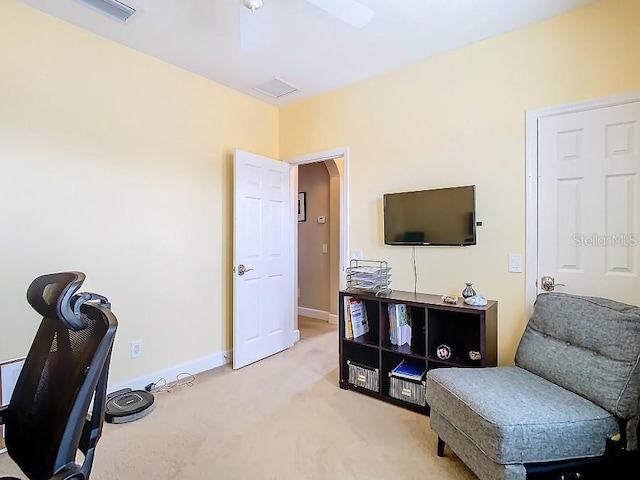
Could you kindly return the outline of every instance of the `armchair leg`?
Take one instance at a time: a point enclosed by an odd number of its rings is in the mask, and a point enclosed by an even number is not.
[[[438,457],[442,457],[444,456],[445,442],[439,437],[438,436],[437,451],[437,455]]]

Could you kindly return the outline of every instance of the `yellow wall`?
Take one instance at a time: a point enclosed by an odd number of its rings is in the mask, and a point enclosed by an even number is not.
[[[281,109],[280,150],[283,158],[345,146],[350,146],[350,248],[363,248],[365,258],[387,260],[393,269],[392,288],[413,291],[412,247],[384,247],[381,232],[381,198],[387,192],[470,184],[477,184],[477,219],[483,222],[478,232],[478,246],[460,248],[421,247],[417,251],[418,291],[460,295],[465,282],[473,282],[477,292],[499,301],[499,364],[510,364],[525,322],[524,274],[507,273],[508,253],[525,253],[525,111],[640,89],[640,2],[636,0],[606,0],[547,21],[401,68],[396,71]]]
[[[466,47],[283,109],[277,109],[38,12],[14,0],[0,1],[0,278],[0,361],[25,354],[39,320],[24,300],[26,288],[37,274],[75,268],[89,274],[84,289],[108,295],[120,322],[112,364],[112,385],[221,352],[231,347],[231,179],[234,147],[279,159],[345,146],[350,147],[350,247],[363,249],[365,258],[388,260],[393,269],[393,288],[413,289],[412,250],[381,245],[381,199],[384,192],[467,184],[478,185],[479,245],[465,248],[422,248],[418,250],[418,291],[460,294],[465,282],[473,282],[478,292],[498,301],[500,363],[510,363],[524,323],[524,275],[507,273],[507,253],[525,252],[525,110],[640,89],[640,3],[636,0],[607,0],[530,27]],[[144,339],[144,358],[129,360],[129,343]]]
[[[40,274],[71,269],[84,271],[88,277],[82,289],[108,295],[120,323],[112,362],[111,383],[116,384],[219,353],[231,347],[231,192],[233,148],[238,148],[278,158],[278,109],[75,27],[12,0],[0,1],[0,255],[0,360],[25,355],[40,319],[26,303],[25,293],[30,281]],[[128,352],[131,340],[144,339],[143,358],[132,360]]]

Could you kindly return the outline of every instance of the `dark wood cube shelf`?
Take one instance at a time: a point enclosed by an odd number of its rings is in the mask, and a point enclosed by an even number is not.
[[[446,303],[437,295],[398,291],[376,295],[372,292],[341,290],[339,294],[339,386],[344,389],[357,391],[420,413],[429,415],[429,406],[416,404],[393,397],[390,393],[390,372],[403,360],[424,365],[425,372],[434,368],[457,367],[484,367],[497,365],[497,302],[490,299],[484,307],[467,305],[461,297],[455,305]],[[392,344],[390,336],[389,304],[404,304],[410,312],[412,328],[411,345],[405,344],[400,346]],[[356,338],[347,339],[346,302],[350,297],[362,300],[366,312],[369,328],[368,332]],[[358,369],[362,380],[362,372],[366,372],[368,379],[378,374],[377,390],[372,390],[376,384],[369,381],[366,389],[355,380],[354,368]],[[444,344],[450,348],[451,356],[446,359],[438,358],[437,348]]]

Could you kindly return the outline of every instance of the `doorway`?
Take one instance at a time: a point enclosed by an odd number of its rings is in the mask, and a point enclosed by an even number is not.
[[[322,152],[292,158],[287,161],[292,165],[292,196],[298,204],[298,193],[304,193],[303,199],[306,209],[299,218],[298,228],[294,228],[295,234],[294,246],[296,298],[296,313],[294,331],[294,340],[299,341],[303,331],[310,335],[318,329],[325,330],[327,326],[337,325],[338,317],[337,291],[347,286],[344,274],[348,257],[348,147]],[[311,255],[310,267],[305,266],[304,259],[299,259],[300,254]],[[314,178],[327,183],[314,186]],[[302,182],[299,181],[304,168],[311,176],[303,175]],[[319,281],[320,288],[314,289],[314,283]]]

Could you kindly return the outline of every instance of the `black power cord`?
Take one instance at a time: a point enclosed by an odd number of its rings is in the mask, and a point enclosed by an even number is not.
[[[157,393],[163,391],[170,393],[174,388],[185,386],[193,386],[195,381],[195,377],[192,373],[182,372],[176,376],[176,380],[172,382],[167,382],[165,378],[161,378],[156,382],[152,382],[145,386],[145,391],[152,393]]]

